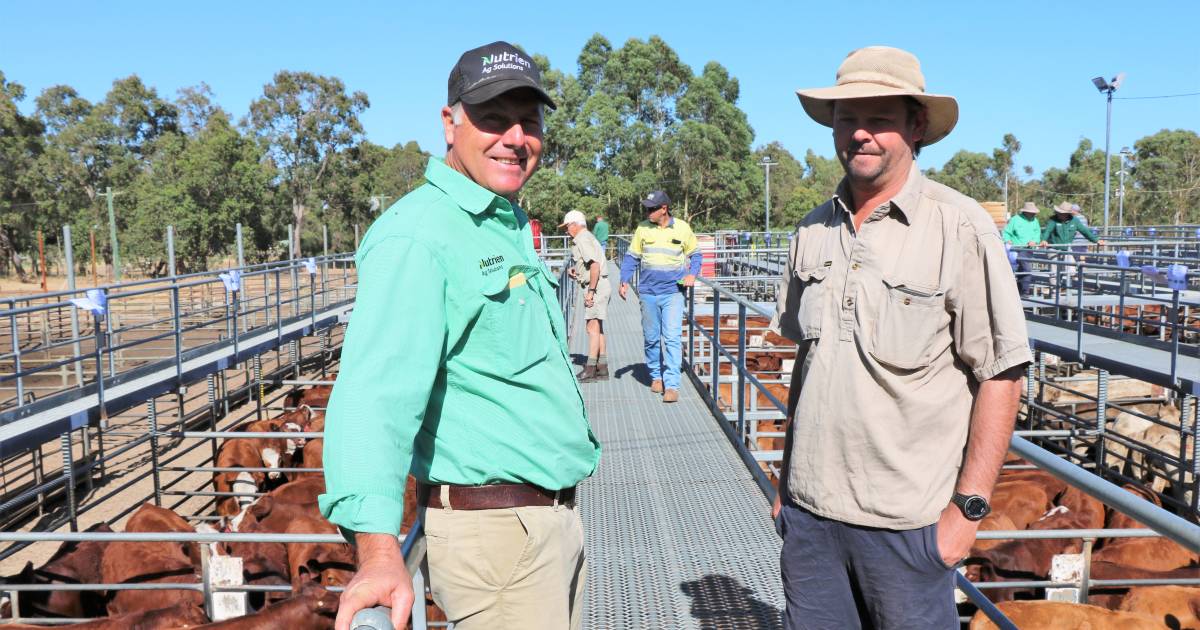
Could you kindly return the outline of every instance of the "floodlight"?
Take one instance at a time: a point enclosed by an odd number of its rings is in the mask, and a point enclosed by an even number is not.
[[[1126,76],[1124,72],[1120,72],[1114,77],[1110,83],[1111,89],[1114,90],[1119,89],[1120,85],[1122,84],[1123,80]]]
[[[1093,83],[1100,92],[1105,92],[1109,90],[1110,86],[1103,77],[1096,77],[1092,79]]]

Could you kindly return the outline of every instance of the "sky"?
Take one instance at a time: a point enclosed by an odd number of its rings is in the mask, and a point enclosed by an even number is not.
[[[920,58],[929,92],[952,95],[959,100],[960,120],[951,136],[921,151],[920,165],[939,168],[959,149],[991,153],[1010,132],[1022,143],[1016,167],[1031,166],[1038,175],[1050,166],[1063,168],[1082,137],[1104,148],[1105,101],[1090,79],[1127,73],[1113,103],[1111,152],[1162,129],[1200,129],[1200,96],[1148,98],[1200,92],[1200,60],[1194,27],[1200,22],[1200,0],[954,2],[861,0],[853,2],[691,2],[607,0],[593,3],[523,1],[397,2],[223,2],[27,2],[0,0],[0,71],[28,90],[22,111],[32,111],[34,97],[47,87],[67,83],[91,101],[101,100],[114,80],[135,73],[162,95],[174,98],[178,89],[206,82],[226,110],[239,120],[277,70],[309,71],[341,78],[349,90],[366,92],[372,105],[362,116],[367,139],[386,146],[416,140],[424,150],[442,151],[438,113],[445,100],[447,73],[463,51],[501,38],[548,57],[554,67],[574,73],[581,46],[597,32],[616,45],[658,34],[697,74],[709,60],[720,62],[741,84],[739,103],[755,132],[754,147],[777,141],[800,159],[808,149],[832,158],[830,131],[806,118],[794,93],[797,88],[832,86],[837,67],[848,52],[864,45],[891,45],[909,50]]]

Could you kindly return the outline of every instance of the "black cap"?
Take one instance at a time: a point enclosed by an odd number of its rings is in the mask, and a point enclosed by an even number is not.
[[[643,198],[641,202],[645,208],[656,208],[670,204],[670,199],[664,191],[657,190],[650,193]]]
[[[447,106],[460,101],[470,104],[478,104],[492,99],[510,90],[521,88],[529,88],[535,91],[539,99],[552,110],[557,106],[541,86],[539,69],[530,57],[507,42],[498,41],[467,51],[461,56],[449,75]]]

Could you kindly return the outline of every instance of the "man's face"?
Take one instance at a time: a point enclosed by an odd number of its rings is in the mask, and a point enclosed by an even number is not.
[[[463,173],[479,185],[501,196],[512,197],[536,170],[542,149],[542,120],[539,102],[531,90],[519,89],[507,92],[491,100],[476,105],[464,104],[460,124],[454,125],[451,107],[443,107],[442,114],[446,143],[450,146],[446,158],[447,164]]]
[[[878,97],[835,101],[833,132],[837,155],[847,175],[853,183],[869,185],[901,172],[907,174],[912,162],[915,143],[922,139],[926,128],[925,114],[922,110],[911,120],[903,97]]]
[[[665,205],[650,209],[646,209],[647,215],[647,219],[652,222],[657,223],[661,222],[668,212],[668,208]]]

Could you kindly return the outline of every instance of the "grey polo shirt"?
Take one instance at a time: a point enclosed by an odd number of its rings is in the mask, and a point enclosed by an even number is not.
[[[792,241],[773,326],[800,346],[799,399],[791,427],[792,445],[787,485],[791,500],[817,514],[853,524],[907,530],[932,524],[949,502],[963,458],[973,401],[979,382],[1031,360],[1024,316],[1004,246],[990,216],[974,200],[922,176],[915,163],[903,188],[893,199],[875,209],[855,233],[844,180],[834,197],[805,216]]]

